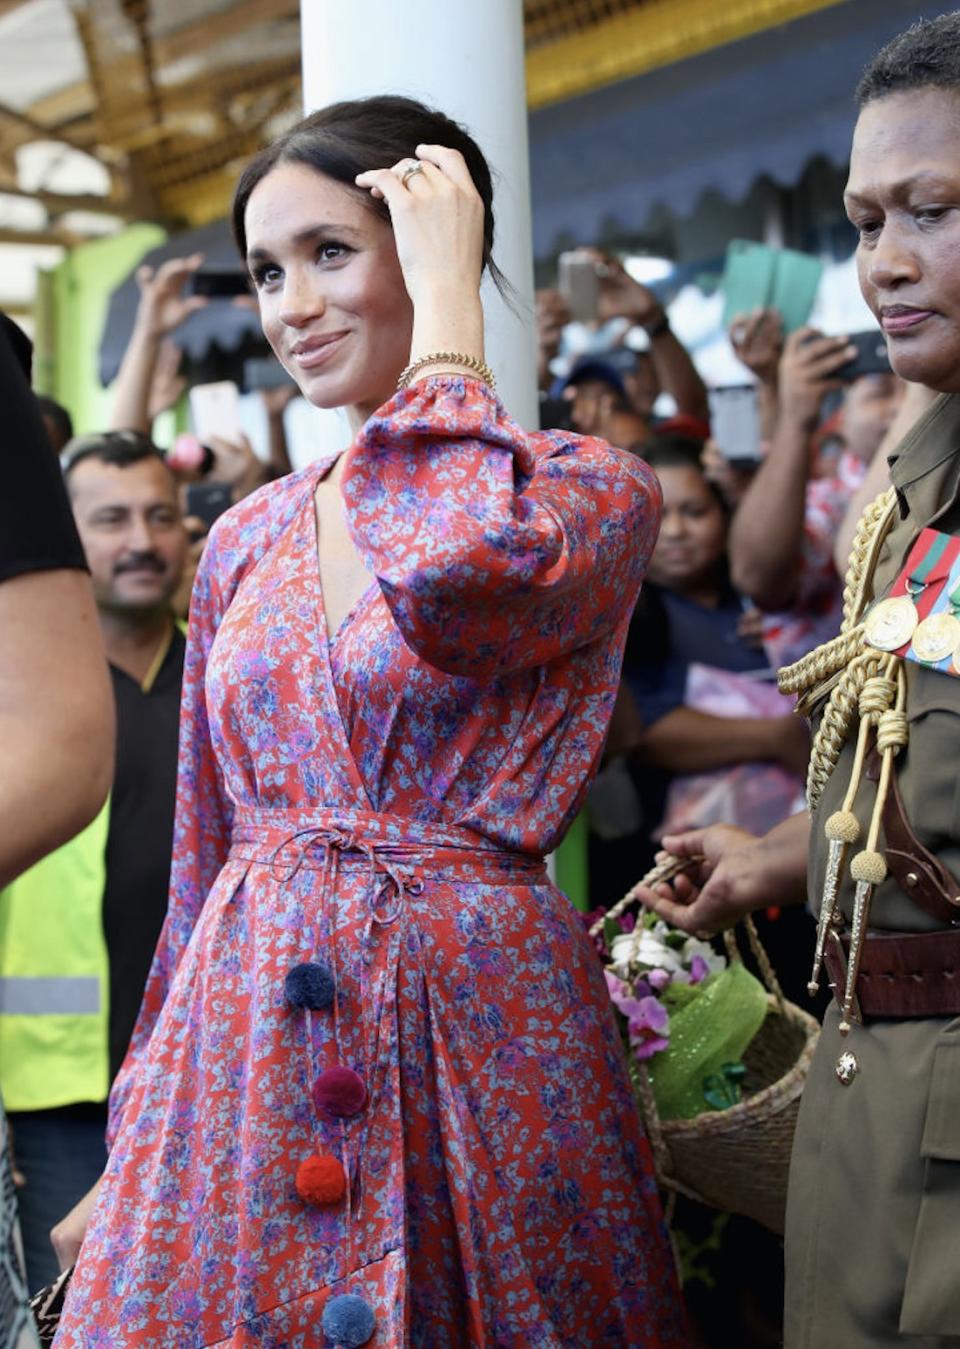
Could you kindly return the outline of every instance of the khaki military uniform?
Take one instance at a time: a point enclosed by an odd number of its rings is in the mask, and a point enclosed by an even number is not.
[[[880,1349],[884,1346],[960,1346],[960,1017],[871,1021],[840,1037],[838,1009],[830,1006],[802,1104],[793,1159],[787,1220],[785,1349]],[[960,881],[960,679],[905,661],[909,742],[896,764],[904,811],[917,838]],[[882,596],[898,575],[920,530],[927,525],[945,533],[960,534],[960,395],[940,398],[906,438],[890,470],[900,509],[879,556],[872,593]],[[851,776],[854,730],[825,789],[811,827],[810,894],[816,909],[822,893],[828,852],[823,823],[839,807]],[[907,932],[936,930],[938,924],[915,906],[891,877],[874,892],[870,928]],[[873,807],[876,783],[863,781],[854,807],[864,833]],[[853,1081],[842,1086],[834,1070],[842,1051],[853,1051],[859,1066]],[[849,922],[854,889],[846,866],[838,903]]]

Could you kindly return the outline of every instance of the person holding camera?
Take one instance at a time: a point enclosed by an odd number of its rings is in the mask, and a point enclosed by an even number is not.
[[[209,304],[212,296],[194,289],[195,279],[202,274],[203,255],[199,253],[168,259],[156,267],[145,264],[137,269],[136,280],[140,294],[134,325],[118,374],[110,423],[111,430],[135,430],[149,437],[156,417],[176,404],[189,386],[181,371],[182,355],[175,342],[175,332],[189,317]],[[291,471],[283,423],[284,410],[298,391],[292,381],[279,387],[261,390],[268,423],[268,463],[262,463],[244,435],[210,435],[211,462],[203,476],[204,483],[228,485],[236,501],[271,479]],[[241,302],[253,303],[249,293]]]
[[[845,336],[825,336],[808,327],[790,334],[779,359],[775,398],[770,383],[772,339],[736,340],[741,359],[750,361],[761,389],[761,409],[775,406],[775,423],[766,455],[742,495],[732,525],[729,545],[731,573],[735,586],[767,615],[763,637],[776,666],[790,662],[838,632],[840,617],[841,584],[833,560],[833,541],[846,509],[894,421],[904,387],[893,373],[867,374],[845,384],[840,373],[857,351]],[[827,395],[844,392],[838,425],[844,449],[831,473],[816,477],[814,447]]]

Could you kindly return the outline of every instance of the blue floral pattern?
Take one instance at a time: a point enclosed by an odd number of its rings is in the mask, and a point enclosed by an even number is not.
[[[576,813],[599,755],[615,695],[627,623],[656,534],[660,493],[647,467],[597,441],[520,431],[481,382],[437,377],[397,396],[368,422],[347,454],[341,488],[351,532],[376,582],[328,642],[319,580],[313,497],[329,459],[262,490],[224,516],[212,532],[194,591],[186,667],[171,904],[129,1056],[113,1092],[111,1157],[57,1340],[60,1349],[147,1346],[323,1346],[323,1308],[339,1293],[362,1297],[377,1319],[370,1345],[544,1349],[685,1344],[682,1313],[652,1174],[599,964],[572,907],[547,879],[542,861]],[[299,963],[323,964],[335,979],[333,1004],[318,1011],[285,1002],[286,975]],[[342,1118],[317,1105],[317,1077],[338,1064],[363,1078],[366,1102]],[[345,1185],[332,1203],[301,1198],[296,1169],[316,1154],[340,1163]]]

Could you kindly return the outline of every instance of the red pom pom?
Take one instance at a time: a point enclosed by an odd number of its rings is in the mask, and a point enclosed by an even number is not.
[[[362,1078],[351,1069],[338,1065],[322,1072],[315,1083],[313,1094],[314,1104],[320,1113],[337,1118],[349,1118],[360,1113],[367,1106],[368,1095],[366,1086]]]
[[[317,1154],[306,1159],[298,1167],[295,1180],[297,1192],[301,1199],[308,1203],[316,1205],[331,1205],[337,1203],[343,1198],[346,1188],[346,1181],[342,1165],[336,1158],[327,1154]]]

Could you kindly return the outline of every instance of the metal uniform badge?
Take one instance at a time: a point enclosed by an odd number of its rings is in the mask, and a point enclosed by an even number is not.
[[[960,674],[960,538],[927,527],[921,531],[887,597],[874,604],[864,619],[864,637],[867,644],[880,652],[892,653],[929,668],[936,667],[952,675]]]
[[[913,634],[912,645],[913,652],[919,661],[930,664],[936,664],[952,655],[960,643],[960,620],[951,612],[939,612],[930,615],[918,624]]]
[[[835,1074],[842,1085],[847,1086],[852,1083],[859,1070],[859,1064],[854,1054],[847,1049],[839,1057],[835,1066]]]
[[[913,601],[906,595],[884,599],[872,609],[865,619],[864,632],[867,642],[876,649],[887,652],[892,652],[908,643],[918,625],[918,614]]]

